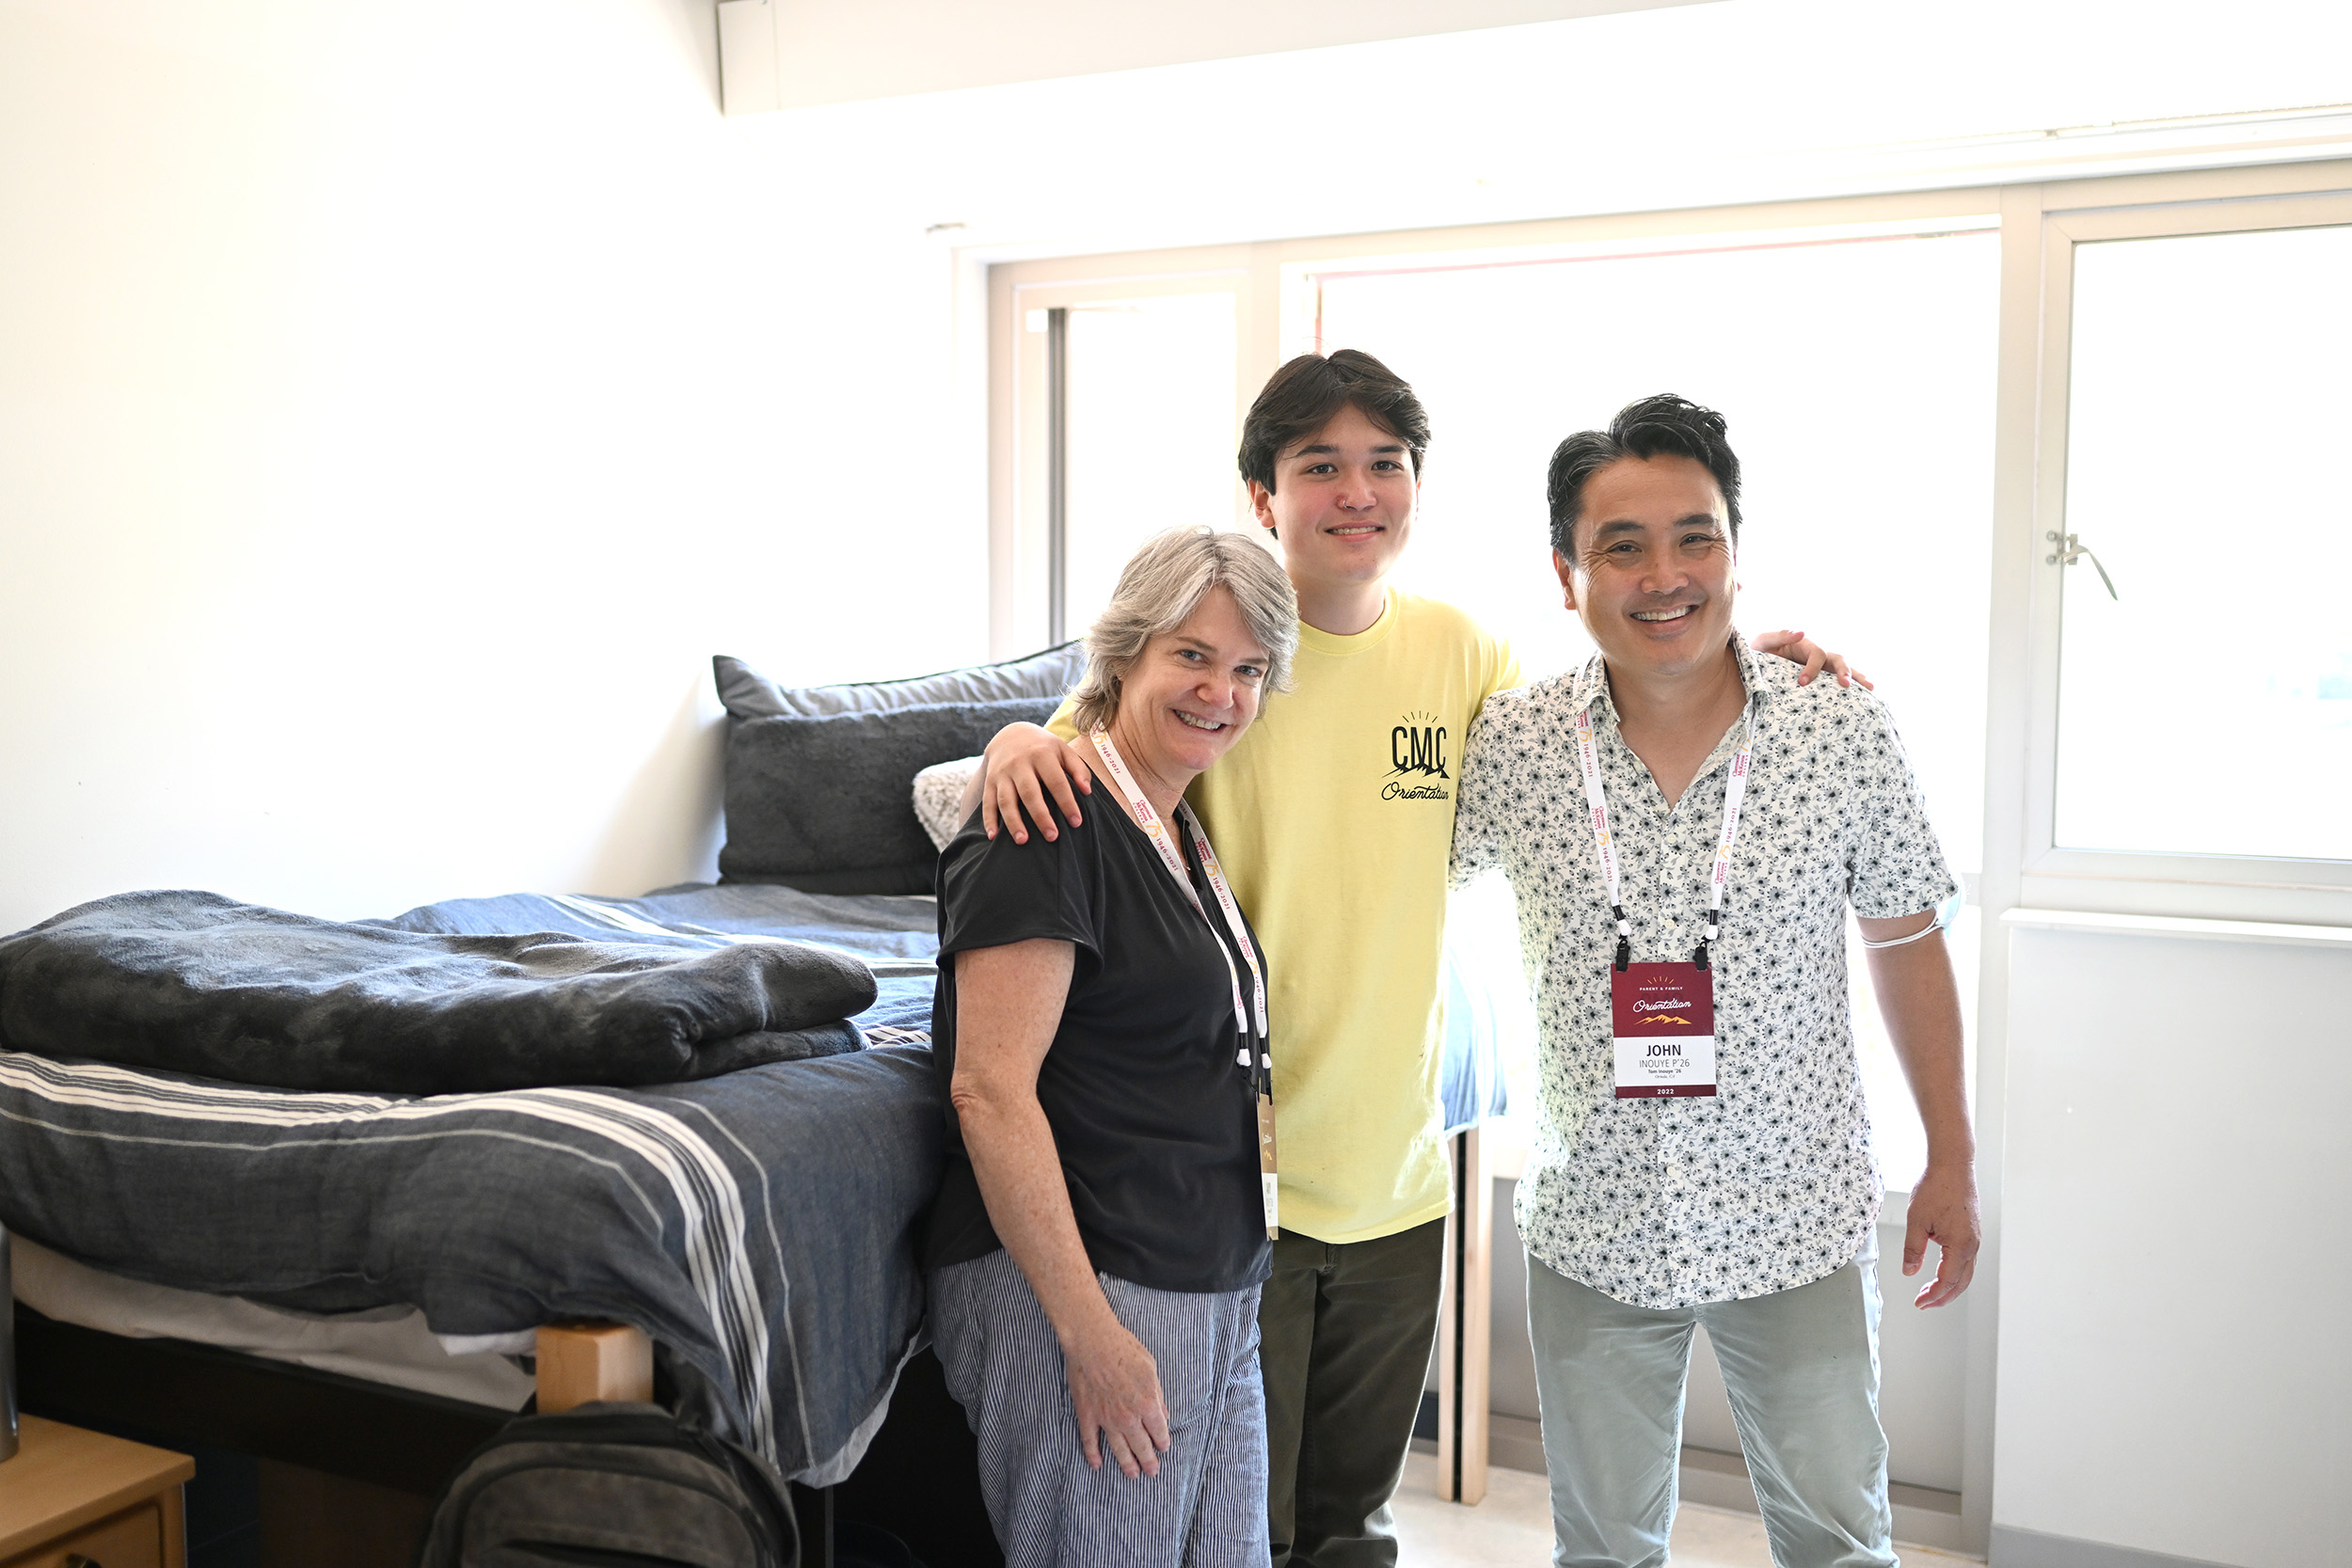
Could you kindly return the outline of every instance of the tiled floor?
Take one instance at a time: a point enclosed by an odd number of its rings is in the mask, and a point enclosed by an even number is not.
[[[1474,1509],[1438,1501],[1435,1495],[1436,1464],[1432,1456],[1417,1453],[1408,1457],[1404,1482],[1394,1501],[1404,1568],[1542,1568],[1550,1561],[1551,1528],[1546,1482],[1538,1476],[1503,1468],[1491,1468],[1488,1496]],[[1677,1510],[1671,1556],[1677,1568],[1772,1568],[1761,1521],[1754,1515],[1686,1503]],[[1982,1568],[1976,1560],[1921,1548],[1901,1547],[1899,1557],[1911,1568]]]

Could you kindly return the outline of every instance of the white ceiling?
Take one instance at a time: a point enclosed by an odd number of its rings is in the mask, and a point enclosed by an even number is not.
[[[1703,3],[1708,0],[1184,0],[1178,6],[1163,0],[773,0],[782,107],[800,107],[1279,53]]]
[[[2310,0],[1724,0],[1720,2],[812,107],[732,121],[739,134],[777,153],[792,200],[834,220],[917,231],[953,223],[952,242],[1009,255],[1417,228],[2295,157],[2352,155],[2352,4]],[[2333,104],[2339,113],[2249,122],[2230,118]]]

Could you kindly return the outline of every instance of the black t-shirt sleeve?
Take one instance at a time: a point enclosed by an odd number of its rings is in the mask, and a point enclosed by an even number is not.
[[[991,841],[975,821],[953,839],[944,853],[938,881],[942,931],[939,952],[943,963],[953,953],[1040,939],[1068,941],[1077,945],[1091,962],[1099,962],[1103,949],[1102,869],[1091,832],[1065,827],[1057,839],[1049,841],[1034,835],[1026,845],[1004,835]]]

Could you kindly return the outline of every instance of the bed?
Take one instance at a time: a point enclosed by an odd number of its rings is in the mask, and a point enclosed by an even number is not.
[[[427,1097],[281,1092],[103,1064],[0,1053],[0,1220],[36,1244],[24,1299],[56,1320],[218,1344],[514,1409],[529,1390],[501,1356],[529,1354],[536,1326],[554,1320],[604,1318],[650,1335],[679,1406],[809,1485],[833,1484],[853,1469],[921,1319],[922,1294],[913,1263],[914,1233],[937,1181],[939,1109],[926,1049],[933,916],[928,899],[822,897],[778,886],[686,888],[636,900],[514,897],[424,906],[391,924],[446,931],[560,930],[688,947],[785,933],[871,957],[882,995],[855,1022],[888,1045],[650,1089],[558,1087]],[[388,1312],[422,1317],[401,1354]]]
[[[867,1517],[988,1556],[965,1433],[922,1353],[918,1228],[939,1175],[941,1111],[927,1048],[937,917],[927,893],[935,849],[910,804],[916,771],[975,752],[1004,721],[1042,719],[1076,670],[1069,646],[1023,659],[905,682],[789,690],[728,657],[714,666],[729,718],[722,879],[625,898],[522,894],[433,903],[375,923],[404,931],[464,934],[542,932],[686,950],[783,939],[853,955],[875,974],[876,1002],[853,1020],[864,1049],[649,1088],[549,1086],[471,1095],[291,1094],[166,1071],[0,1052],[0,1222],[30,1243],[17,1274],[27,1406],[275,1456],[420,1493],[530,1397],[536,1329],[567,1319],[627,1324],[651,1338],[660,1397],[762,1454],[815,1497],[833,1488]],[[1450,1121],[1466,1126],[1501,1106],[1490,1009],[1457,997],[1445,1072]],[[939,1519],[909,1529],[907,1478],[916,1475]],[[829,1560],[820,1533],[805,1560]]]

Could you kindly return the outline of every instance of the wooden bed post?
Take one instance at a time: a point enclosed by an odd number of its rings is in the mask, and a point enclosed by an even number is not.
[[[1446,1222],[1444,1282],[1438,1333],[1438,1443],[1437,1497],[1476,1506],[1487,1492],[1493,1202],[1491,1176],[1485,1156],[1481,1128],[1473,1126],[1456,1136],[1450,1148],[1455,1201]]]
[[[592,1402],[651,1402],[653,1392],[652,1341],[639,1328],[608,1323],[575,1322],[542,1325],[536,1332],[537,1413],[560,1413]]]

